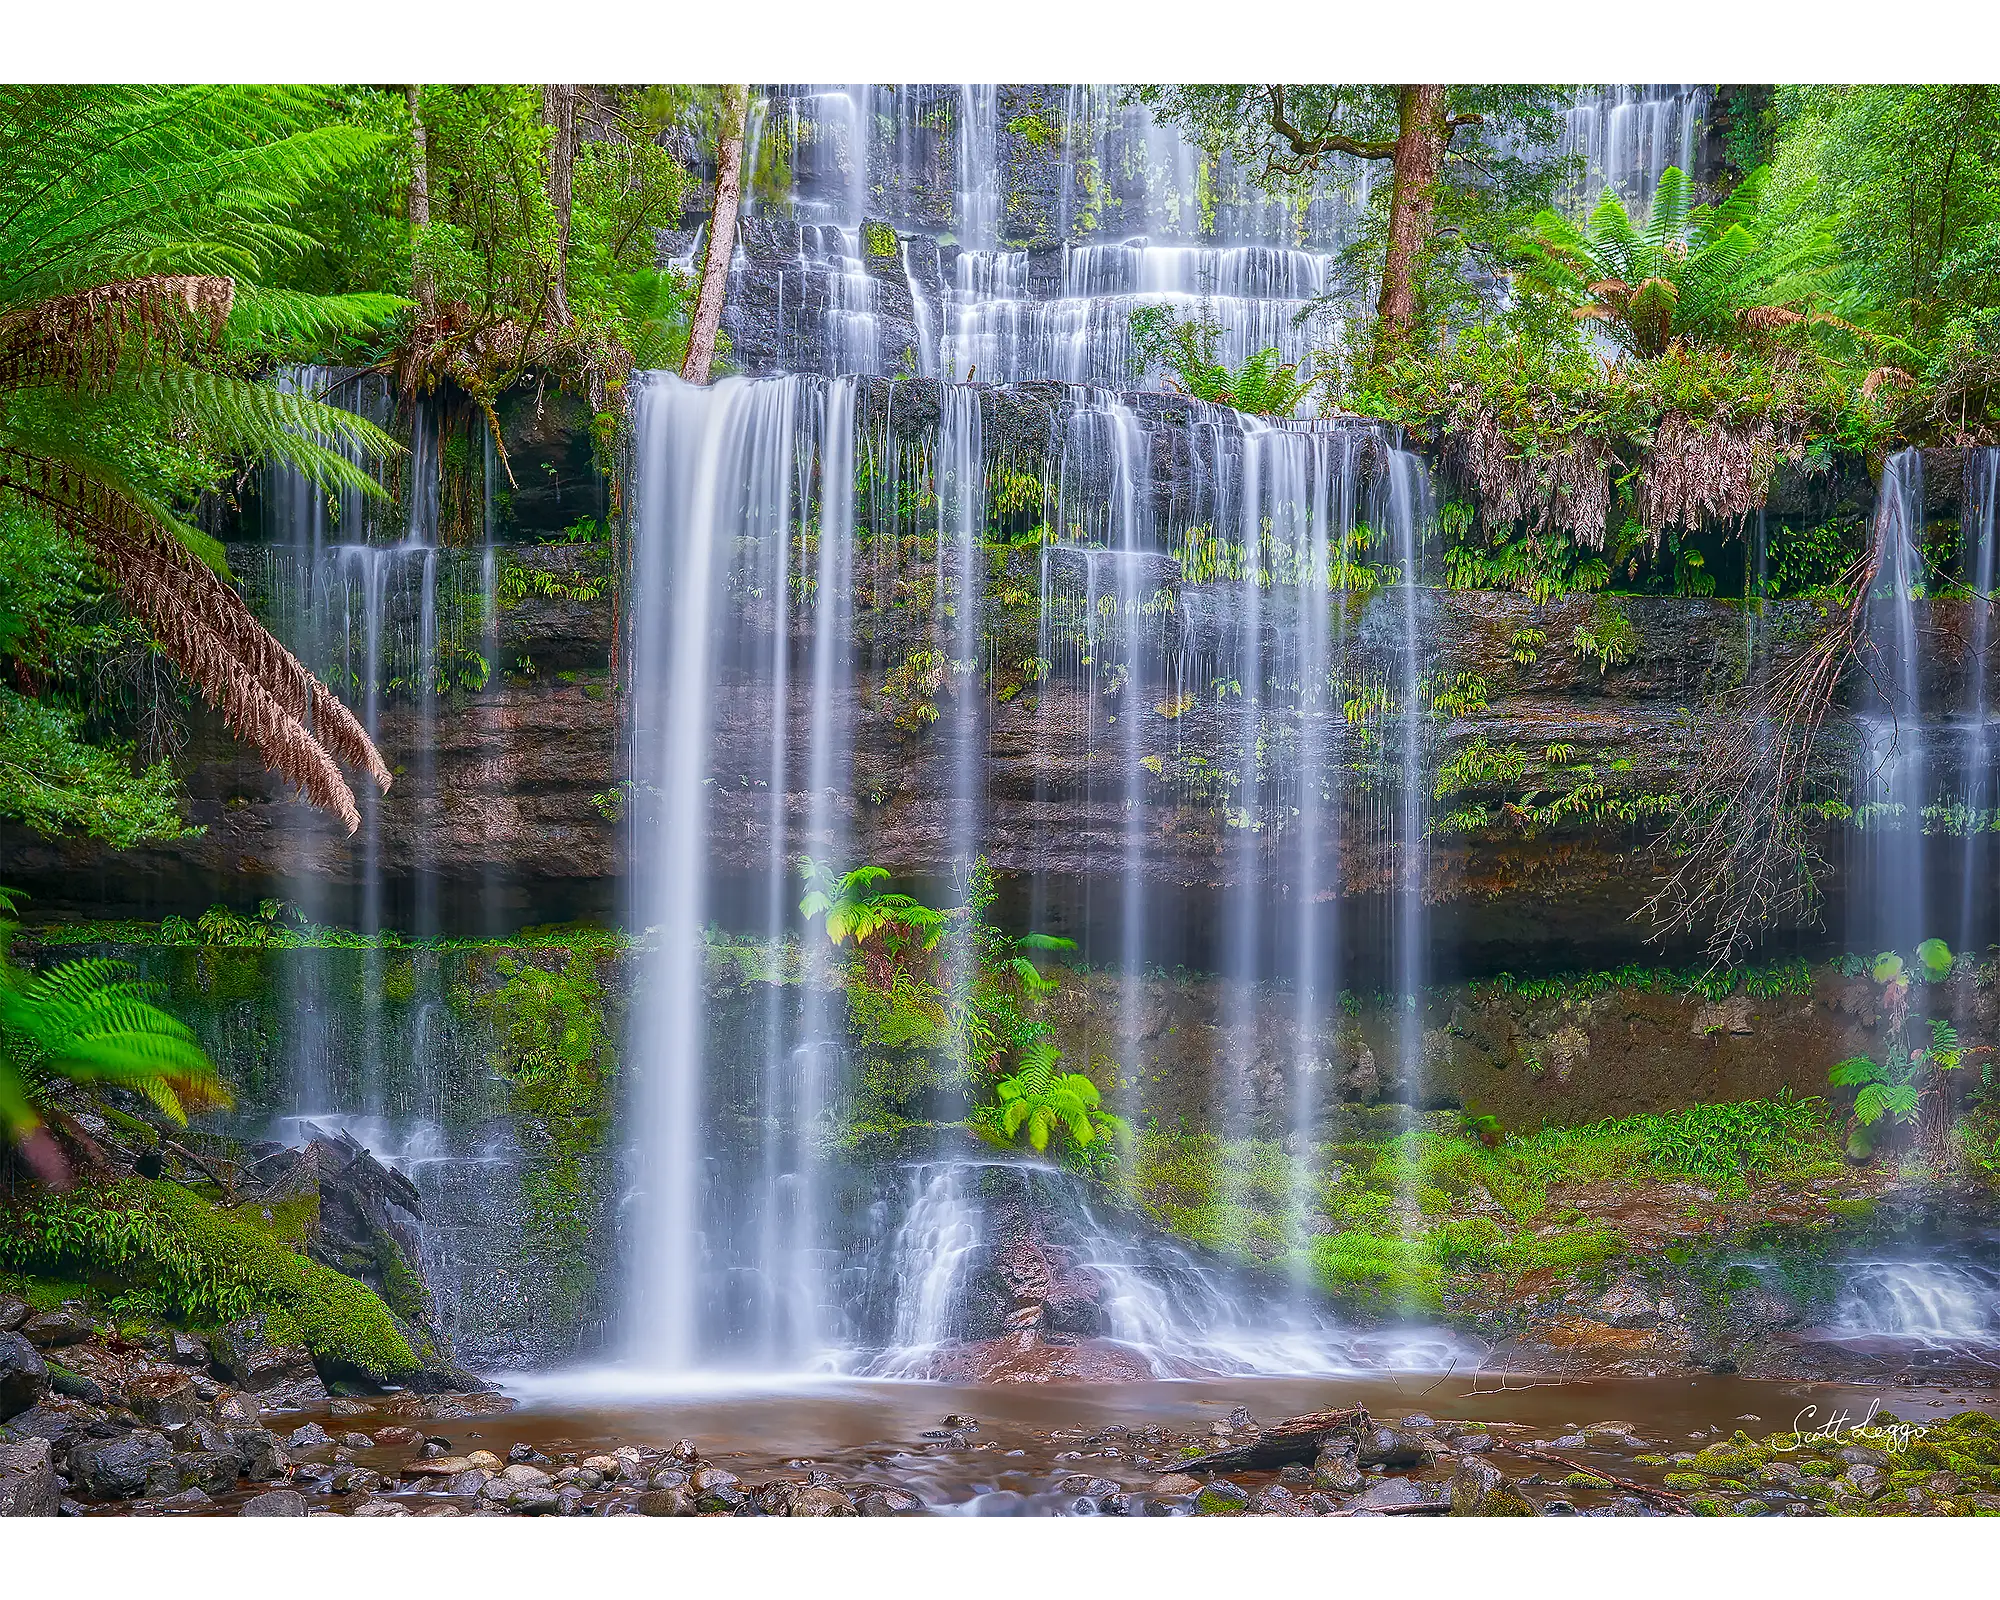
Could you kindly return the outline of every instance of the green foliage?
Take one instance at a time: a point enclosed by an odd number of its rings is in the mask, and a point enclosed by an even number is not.
[[[1767,244],[1750,229],[1769,174],[1760,168],[1715,207],[1692,204],[1692,183],[1677,167],[1662,173],[1643,226],[1635,226],[1621,201],[1609,189],[1583,228],[1553,209],[1538,214],[1517,248],[1516,285],[1552,295],[1581,319],[1598,321],[1621,348],[1639,357],[1657,357],[1676,343],[1728,345],[1743,342],[1752,331],[1829,317],[1809,309],[1829,288],[1832,240],[1822,232],[1806,231],[1781,244]]]
[[[1172,370],[1185,393],[1251,414],[1289,416],[1311,388],[1311,380],[1297,377],[1296,364],[1284,364],[1276,347],[1259,351],[1234,373],[1216,359],[1223,328],[1203,307],[1196,316],[1183,316],[1169,305],[1137,306],[1130,314],[1130,336],[1135,377],[1157,364]]]
[[[801,856],[797,865],[808,887],[798,909],[809,920],[824,916],[827,936],[836,947],[852,942],[870,984],[886,993],[900,980],[907,982],[920,981],[928,969],[928,959],[945,929],[945,915],[905,894],[880,891],[873,886],[889,879],[888,869],[865,865],[843,874],[832,865]]]
[[[77,834],[102,840],[116,849],[189,837],[204,831],[186,824],[181,813],[181,790],[168,761],[139,767],[129,743],[89,741],[81,714],[0,688],[0,818],[18,821],[45,835]]]
[[[13,891],[0,890],[0,1129],[51,1177],[60,1173],[60,1163],[46,1145],[35,1106],[39,1085],[54,1077],[82,1086],[118,1086],[144,1094],[170,1120],[185,1125],[186,1106],[227,1105],[230,1100],[210,1061],[185,1025],[153,1004],[151,987],[139,982],[125,963],[99,959],[73,960],[31,974],[15,964],[8,949],[14,935]]]
[[[363,1285],[311,1260],[242,1213],[222,1212],[177,1184],[133,1179],[105,1186],[88,1185],[47,1194],[0,1214],[0,1266],[40,1272],[79,1271],[146,1292],[171,1316],[199,1327],[259,1312],[271,1314],[271,1336],[282,1342],[303,1341],[316,1358],[352,1366],[383,1380],[409,1374],[420,1364],[382,1301]]]
[[[523,1178],[534,1248],[566,1271],[557,1293],[573,1301],[585,1291],[589,1276],[583,1250],[599,1218],[591,1168],[610,1129],[615,1053],[607,996],[593,952],[573,948],[558,968],[504,954],[496,963],[502,982],[475,1002],[492,1021],[497,1045],[488,1062],[507,1086],[514,1112],[531,1123],[525,1142],[535,1158]]]
[[[1585,661],[1597,661],[1601,677],[1610,667],[1624,665],[1636,658],[1638,647],[1637,633],[1628,617],[1620,610],[1600,602],[1600,608],[1590,622],[1577,624],[1572,633],[1571,649]]]
[[[1029,1143],[1038,1152],[1046,1150],[1051,1134],[1062,1131],[1080,1147],[1087,1147],[1100,1138],[1123,1130],[1121,1119],[1101,1110],[1098,1087],[1083,1073],[1056,1073],[1063,1052],[1046,1038],[1033,1041],[1022,1053],[1017,1072],[997,1083],[1000,1131],[1009,1141],[1025,1128]]]
[[[871,219],[863,224],[863,244],[868,255],[879,258],[896,258],[900,249],[899,239],[894,229]]]

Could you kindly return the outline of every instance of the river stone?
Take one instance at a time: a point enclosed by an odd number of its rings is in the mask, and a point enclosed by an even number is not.
[[[617,1457],[598,1453],[584,1458],[580,1464],[584,1467],[594,1471],[606,1478],[612,1478],[618,1475],[621,1464]]]
[[[648,1481],[649,1487],[655,1490],[668,1490],[686,1488],[689,1482],[689,1473],[678,1467],[666,1466],[653,1473]],[[616,1478],[620,1463],[612,1462],[608,1475]],[[606,1469],[593,1467],[587,1462],[585,1468],[603,1473]],[[605,1458],[594,1458],[601,1461]]]
[[[1149,1492],[1155,1497],[1162,1499],[1173,1499],[1190,1497],[1198,1493],[1202,1486],[1199,1480],[1189,1475],[1180,1473],[1169,1473],[1155,1480]]]
[[[158,1428],[179,1428],[193,1420],[200,1402],[191,1379],[183,1372],[148,1374],[129,1379],[125,1385],[126,1404],[144,1421]]]
[[[1872,1447],[1858,1446],[1846,1446],[1836,1451],[1836,1459],[1849,1464],[1865,1464],[1886,1469],[1891,1465],[1890,1458],[1886,1452]]]
[[[423,1442],[424,1437],[419,1430],[404,1425],[392,1424],[375,1429],[373,1436],[377,1447],[401,1448],[414,1447]]]
[[[128,1499],[147,1494],[160,1495],[173,1493],[179,1486],[172,1449],[163,1434],[149,1431],[136,1431],[120,1438],[80,1445],[70,1450],[69,1474],[73,1487],[91,1498],[101,1500]]]
[[[1265,1486],[1253,1496],[1249,1508],[1253,1514],[1263,1515],[1295,1516],[1308,1514],[1294,1495],[1281,1484],[1274,1483]]]
[[[695,1514],[695,1501],[684,1487],[647,1492],[638,1498],[638,1510],[640,1514],[651,1517],[667,1517],[690,1516]]]
[[[1887,1489],[1887,1476],[1882,1469],[1870,1463],[1856,1462],[1834,1483],[1837,1490],[1853,1494],[1867,1500],[1879,1498]]]
[[[860,1495],[856,1504],[858,1515],[869,1517],[907,1515],[922,1512],[925,1504],[920,1496],[910,1490],[898,1487],[871,1487]]]
[[[491,1474],[483,1468],[469,1467],[466,1470],[451,1477],[445,1484],[446,1493],[459,1496],[478,1496],[491,1478]]]
[[[1534,1504],[1490,1462],[1469,1457],[1461,1461],[1450,1482],[1452,1516],[1531,1517],[1539,1514]]]
[[[500,1475],[508,1482],[522,1488],[538,1488],[551,1484],[550,1475],[535,1466],[524,1463],[517,1463],[507,1466]]]
[[[12,1331],[0,1333],[0,1422],[5,1422],[35,1406],[49,1387],[49,1375],[46,1363],[31,1342],[20,1334]]]
[[[32,1309],[26,1301],[16,1296],[0,1293],[0,1332],[15,1332],[32,1316]]]
[[[364,1450],[375,1448],[376,1440],[366,1433],[356,1432],[348,1432],[340,1437],[340,1443],[348,1449]]]
[[[51,1447],[47,1439],[36,1438],[0,1445],[0,1517],[53,1517],[59,1514],[61,1494],[53,1463]]]
[[[1438,1500],[1438,1496],[1404,1477],[1385,1477],[1371,1484],[1353,1503],[1355,1509],[1379,1509],[1384,1507],[1423,1504]]]
[[[1119,1485],[1111,1480],[1084,1474],[1072,1474],[1060,1480],[1056,1486],[1057,1490],[1062,1493],[1084,1495],[1094,1499],[1099,1499],[1119,1492]]]
[[[319,1423],[309,1422],[293,1430],[286,1440],[292,1449],[306,1450],[330,1445],[333,1441]]]
[[[481,1449],[468,1452],[465,1458],[470,1465],[496,1473],[503,1465],[501,1459],[493,1452]]]
[[[1378,1427],[1367,1432],[1359,1439],[1358,1464],[1362,1466],[1409,1467],[1420,1465],[1428,1458],[1430,1441],[1419,1435],[1388,1427]]]
[[[345,1465],[336,1469],[331,1478],[331,1491],[336,1494],[368,1495],[380,1489],[384,1481],[382,1474],[370,1468],[359,1466]]]
[[[244,1503],[237,1514],[244,1517],[303,1517],[306,1513],[304,1496],[295,1491],[284,1488],[259,1494]]]
[[[739,1480],[736,1475],[720,1467],[706,1466],[696,1469],[690,1477],[691,1487],[699,1494],[736,1486]]]
[[[855,1504],[844,1494],[829,1487],[807,1485],[797,1489],[791,1497],[789,1506],[784,1514],[793,1517],[844,1517],[856,1515]]]
[[[31,1316],[22,1325],[20,1330],[30,1343],[41,1349],[56,1348],[87,1341],[95,1331],[89,1319],[76,1310],[65,1307]]]
[[[1228,1479],[1218,1479],[1202,1487],[1194,1500],[1197,1513],[1209,1515],[1238,1515],[1247,1509],[1252,1497],[1248,1490]]]
[[[353,1508],[350,1514],[355,1517],[406,1517],[411,1515],[409,1508],[396,1501],[382,1498],[372,1498]]]

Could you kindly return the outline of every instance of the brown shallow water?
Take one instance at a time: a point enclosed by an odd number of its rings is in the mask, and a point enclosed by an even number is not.
[[[531,1391],[516,1411],[476,1421],[435,1425],[458,1446],[497,1450],[523,1440],[554,1454],[629,1444],[658,1449],[692,1438],[705,1456],[748,1478],[809,1463],[844,1480],[868,1480],[912,1487],[932,1506],[986,1514],[1036,1514],[1067,1508],[1056,1482],[1079,1471],[1139,1490],[1173,1467],[1172,1458],[1122,1439],[1086,1447],[1084,1440],[1116,1427],[1205,1435],[1240,1405],[1263,1424],[1308,1411],[1359,1405],[1392,1422],[1413,1414],[1494,1424],[1496,1451],[1615,1418],[1664,1453],[1691,1449],[1740,1427],[1756,1436],[1799,1427],[1823,1427],[1844,1410],[1857,1422],[1877,1405],[1911,1422],[2000,1403],[1995,1390],[1760,1381],[1731,1376],[1536,1382],[1480,1377],[1248,1378],[1107,1385],[961,1385],[830,1378],[777,1388],[697,1391],[619,1398]],[[1624,1477],[1657,1480],[1663,1470],[1635,1466],[1629,1453],[1591,1448],[1563,1452]],[[975,1420],[967,1446],[923,1435],[943,1432],[946,1416]],[[1270,1474],[1234,1475],[1248,1484]]]
[[[1061,1515],[1080,1509],[1075,1492],[1057,1486],[1079,1473],[1140,1492],[1174,1467],[1188,1439],[1204,1441],[1240,1407],[1262,1424],[1310,1411],[1357,1406],[1392,1424],[1414,1414],[1490,1426],[1495,1464],[1514,1477],[1565,1471],[1517,1454],[1515,1447],[1546,1445],[1565,1434],[1615,1419],[1646,1443],[1643,1451],[1602,1440],[1562,1447],[1563,1456],[1609,1476],[1657,1484],[1668,1468],[1637,1463],[1638,1454],[1690,1451],[1741,1428],[1756,1436],[1862,1422],[1877,1408],[1914,1423],[1972,1408],[2000,1409],[2000,1389],[1754,1380],[1732,1375],[1645,1379],[1538,1380],[1481,1375],[1214,1379],[1110,1384],[955,1384],[828,1377],[635,1390],[632,1375],[606,1371],[521,1378],[516,1409],[490,1416],[418,1423],[457,1453],[529,1444],[558,1460],[574,1460],[629,1445],[655,1452],[692,1439],[703,1457],[747,1481],[819,1471],[845,1486],[872,1483],[914,1490],[932,1511],[980,1515]],[[409,1418],[299,1411],[267,1414],[266,1422],[281,1434],[315,1420],[335,1436]],[[197,1509],[159,1505],[162,1514],[231,1515],[261,1486],[244,1485]],[[394,1480],[410,1449],[352,1451],[351,1459]],[[414,1509],[436,1503],[441,1485],[427,1480],[379,1492]],[[348,1511],[359,1498],[308,1494],[312,1509]],[[1580,1510],[1608,1502],[1615,1493],[1564,1491]],[[1235,1471],[1230,1476],[1253,1490],[1275,1474]],[[90,1508],[93,1515],[147,1514],[128,1504]],[[592,1496],[600,1514],[637,1495]]]

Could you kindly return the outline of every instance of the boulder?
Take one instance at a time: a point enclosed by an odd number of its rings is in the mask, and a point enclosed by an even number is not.
[[[1510,1480],[1489,1462],[1472,1457],[1462,1460],[1451,1481],[1451,1512],[1452,1516],[1529,1517],[1540,1514],[1531,1500]]]
[[[0,1332],[0,1422],[5,1422],[37,1405],[49,1387],[49,1374],[46,1364],[30,1341],[18,1332]]]
[[[173,1451],[164,1435],[157,1432],[140,1430],[115,1439],[87,1442],[71,1448],[68,1473],[74,1490],[95,1500],[131,1499],[144,1495],[170,1495],[180,1487]]]
[[[398,1502],[392,1500],[371,1498],[357,1506],[349,1514],[356,1517],[406,1517],[411,1515],[409,1508]]]
[[[233,1449],[228,1451],[178,1451],[173,1458],[176,1474],[183,1485],[197,1487],[211,1494],[222,1492],[234,1487],[241,1468],[240,1460]]]
[[[78,1310],[66,1306],[61,1309],[39,1313],[28,1318],[21,1326],[20,1331],[32,1344],[41,1349],[56,1348],[87,1341],[94,1332],[93,1324]]]
[[[107,1391],[96,1380],[50,1362],[50,1389],[57,1395],[82,1401],[92,1405],[102,1405],[108,1400]]]
[[[26,1301],[16,1296],[0,1294],[0,1332],[16,1332],[32,1313],[32,1309]]]
[[[193,1420],[200,1402],[191,1379],[182,1372],[162,1374],[146,1374],[128,1380],[125,1386],[126,1404],[143,1420],[156,1428],[178,1428]]]
[[[1199,1493],[1201,1481],[1185,1473],[1169,1473],[1155,1480],[1150,1491],[1153,1497],[1167,1500],[1187,1498]]]
[[[215,1401],[213,1411],[218,1422],[228,1428],[249,1428],[262,1426],[262,1407],[253,1396],[234,1391],[224,1391]]]
[[[1195,1508],[1198,1514],[1213,1515],[1240,1515],[1249,1508],[1252,1497],[1247,1489],[1227,1479],[1218,1479],[1204,1486],[1195,1498]]]
[[[1351,1505],[1354,1510],[1379,1510],[1440,1503],[1441,1497],[1437,1492],[1404,1477],[1384,1477],[1373,1482]]]
[[[333,1442],[331,1438],[318,1423],[309,1422],[293,1430],[289,1436],[287,1442],[291,1448],[303,1450],[329,1445]]]
[[[266,1317],[257,1315],[233,1321],[218,1333],[211,1342],[212,1360],[221,1373],[242,1389],[258,1395],[308,1380],[317,1383],[317,1375],[310,1353],[302,1346],[276,1344],[270,1337]]]
[[[306,1513],[304,1496],[295,1491],[284,1488],[259,1494],[243,1504],[237,1515],[245,1517],[304,1517]]]
[[[37,1438],[0,1445],[0,1517],[52,1517],[59,1514],[61,1496],[49,1441]]]
[[[263,1428],[234,1428],[228,1430],[228,1437],[240,1463],[242,1475],[255,1483],[283,1478],[290,1464],[288,1455],[275,1434]]]

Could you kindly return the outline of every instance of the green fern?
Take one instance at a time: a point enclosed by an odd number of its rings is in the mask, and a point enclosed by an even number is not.
[[[1100,1110],[1100,1091],[1084,1073],[1057,1073],[1061,1058],[1061,1048],[1048,1038],[1039,1038],[1024,1047],[1016,1073],[995,1086],[1000,1104],[1000,1127],[1010,1141],[1025,1127],[1030,1145],[1038,1152],[1046,1150],[1052,1133],[1064,1130],[1081,1150],[1110,1133],[1123,1130],[1123,1120]]]
[[[1663,172],[1643,228],[1635,225],[1622,202],[1609,189],[1582,227],[1554,209],[1539,213],[1515,248],[1517,282],[1571,303],[1573,316],[1600,323],[1616,344],[1640,357],[1657,356],[1676,343],[1732,343],[1747,333],[1797,323],[1849,325],[1813,305],[1829,293],[1834,271],[1834,244],[1827,232],[1809,232],[1788,244],[1768,245],[1751,230],[1769,173],[1759,168],[1716,207],[1692,205],[1692,184],[1678,168]]]
[[[211,1062],[186,1026],[152,1002],[152,991],[126,963],[96,958],[69,961],[36,975],[19,967],[7,952],[13,933],[14,891],[0,891],[0,1123],[7,1137],[50,1179],[60,1176],[60,1162],[41,1127],[35,1083],[54,1076],[79,1085],[121,1087],[143,1094],[171,1121],[185,1126],[189,1108],[226,1105],[231,1101]]]

